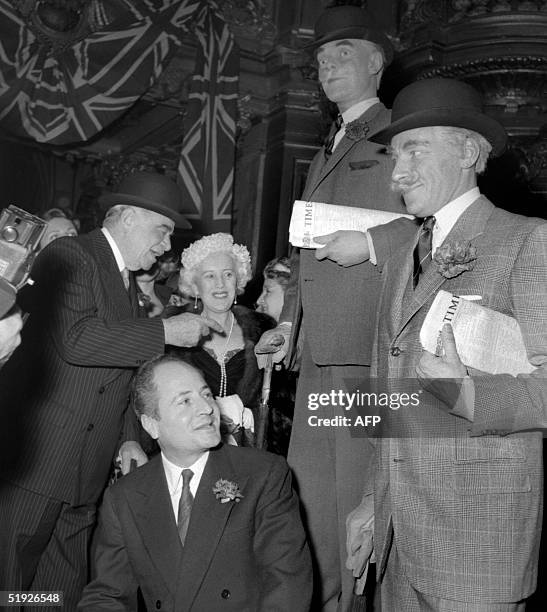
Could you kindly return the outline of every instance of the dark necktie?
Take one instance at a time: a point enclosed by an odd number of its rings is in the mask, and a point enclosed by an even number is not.
[[[326,160],[328,160],[332,154],[334,146],[335,138],[336,135],[340,129],[343,123],[343,120],[341,114],[338,114],[331,128],[331,134],[329,138],[325,144],[324,155]]]
[[[188,529],[193,501],[194,499],[190,489],[190,481],[194,474],[191,469],[185,469],[182,471],[183,485],[178,508],[177,523],[179,535],[183,547]]]
[[[432,260],[432,237],[435,220],[435,216],[429,216],[424,219],[421,227],[417,245],[414,250],[413,256],[414,262],[413,287],[416,288],[420,277],[427,269]]]

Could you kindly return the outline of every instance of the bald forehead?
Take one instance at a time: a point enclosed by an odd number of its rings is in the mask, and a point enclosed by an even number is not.
[[[202,373],[195,367],[184,361],[175,360],[171,361],[167,361],[157,364],[154,370],[154,376],[156,383],[161,379],[168,377],[175,376],[181,379],[187,379],[196,377],[203,379]]]

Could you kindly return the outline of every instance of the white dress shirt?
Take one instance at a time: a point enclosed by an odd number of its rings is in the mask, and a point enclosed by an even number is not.
[[[463,212],[476,200],[481,196],[480,192],[478,187],[474,187],[457,198],[444,206],[434,214],[435,218],[435,222],[432,235],[432,256],[450,232]]]
[[[209,450],[201,455],[199,459],[192,465],[182,467],[175,464],[168,460],[162,452],[161,455],[162,462],[166,477],[173,510],[176,522],[178,515],[178,508],[183,484],[182,473],[183,469],[191,469],[194,475],[190,481],[190,490],[194,498],[195,497],[203,472],[209,456]],[[211,495],[214,495],[211,489]]]
[[[342,113],[341,112],[342,120],[342,124],[335,136],[333,144],[333,152],[345,134],[345,126],[349,123],[359,118],[363,113],[376,104],[380,102],[379,97],[375,97],[357,103]]]
[[[102,226],[101,230],[108,242],[112,250],[115,257],[118,268],[121,273],[126,267],[123,257],[115,241],[108,230]]]

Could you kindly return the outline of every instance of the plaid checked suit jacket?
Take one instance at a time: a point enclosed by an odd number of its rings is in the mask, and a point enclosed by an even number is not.
[[[496,208],[482,196],[464,212],[445,241],[468,240],[478,249],[474,269],[447,280],[431,264],[414,292],[411,283],[414,242],[400,249],[386,265],[374,353],[373,375],[389,379],[390,390],[417,390],[415,369],[422,352],[419,337],[420,326],[439,288],[461,295],[482,295],[480,304],[516,318],[521,327],[530,360],[539,368],[533,376],[474,376],[477,388],[475,406],[479,421],[473,427],[466,421],[439,410],[437,398],[423,391],[418,409],[385,410],[385,435],[396,430],[408,436],[378,439],[376,458],[375,499],[375,545],[380,577],[385,566],[390,541],[393,536],[407,577],[416,590],[442,598],[473,602],[515,602],[528,596],[535,590],[542,511],[542,435],[532,432],[504,436],[511,428],[498,429],[483,415],[492,409],[492,403],[501,401],[507,414],[530,413],[533,402],[546,404],[547,334],[547,222],[515,215]],[[500,393],[489,393],[501,384],[506,397],[500,401]]]
[[[31,274],[35,281],[24,309],[30,310],[21,345],[0,372],[0,393],[4,423],[0,433],[0,476],[25,488],[74,505],[96,503],[106,483],[114,454],[120,442],[128,403],[128,386],[133,370],[146,360],[164,351],[164,332],[161,320],[141,318],[137,301],[135,282],[132,278],[131,295],[126,291],[111,248],[100,229],[74,238],[61,238],[50,244],[37,258]],[[135,439],[132,433],[130,428],[125,439]]]

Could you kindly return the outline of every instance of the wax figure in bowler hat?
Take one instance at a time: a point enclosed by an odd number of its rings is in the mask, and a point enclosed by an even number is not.
[[[375,228],[369,232],[339,231],[319,239],[325,246],[316,251],[303,249],[294,253],[291,262],[291,279],[286,291],[280,326],[264,335],[256,351],[268,352],[282,347],[273,358],[279,362],[288,351],[287,361],[295,362],[298,343],[302,345],[301,365],[288,460],[294,472],[305,513],[316,569],[315,609],[333,611],[340,607],[346,610],[353,590],[353,576],[346,566],[345,517],[359,502],[362,490],[362,467],[372,452],[364,438],[354,438],[347,428],[309,428],[308,394],[346,390],[345,379],[366,381],[369,375],[374,323],[383,264],[390,252],[414,232],[414,226],[407,219]],[[367,10],[352,6],[339,6],[325,9],[315,24],[314,39],[309,47],[315,51],[321,84],[328,98],[337,104],[343,124],[339,129],[333,126],[329,139],[312,161],[302,200],[404,213],[401,197],[389,189],[392,162],[379,145],[370,141],[367,134],[385,127],[391,115],[377,97],[381,75],[393,56],[393,47]],[[344,408],[330,406],[322,409],[322,417],[339,416]]]
[[[374,546],[383,612],[521,612],[536,585],[538,554],[541,531],[543,486],[541,433],[529,432],[506,436],[514,429],[530,429],[529,415],[547,405],[547,221],[512,214],[495,207],[477,188],[477,174],[483,171],[489,154],[501,154],[507,137],[502,126],[484,113],[480,96],[470,85],[450,79],[421,80],[404,88],[395,99],[391,125],[370,138],[390,146],[395,162],[392,178],[394,188],[402,192],[408,211],[424,221],[411,243],[401,247],[385,266],[372,374],[390,382],[389,393],[423,389],[418,408],[383,413],[386,438],[378,439],[375,481],[349,523],[349,540],[363,560],[371,551],[370,534],[363,528],[375,513]],[[422,349],[419,336],[424,319],[439,289],[461,296],[475,296],[476,303],[517,319],[531,364],[537,367],[531,375],[492,375],[467,368],[460,360],[450,324],[442,329],[443,356],[436,356]],[[505,415],[492,427],[495,416]]]
[[[73,612],[87,578],[87,543],[95,521],[95,506],[104,489],[115,454],[120,453],[123,472],[127,472],[132,458],[141,464],[147,460],[138,443],[136,417],[127,411],[128,386],[133,370],[147,359],[163,351],[166,343],[181,346],[193,345],[216,324],[195,315],[184,314],[166,320],[146,318],[138,305],[133,271],[150,268],[162,253],[170,248],[170,236],[175,227],[190,227],[180,212],[182,202],[179,187],[163,175],[139,172],[125,178],[114,193],[104,195],[100,201],[108,209],[103,227],[83,236],[56,239],[39,254],[31,273],[36,284],[22,297],[21,307],[29,313],[20,346],[0,372],[3,424],[0,435],[0,590],[58,590],[64,592],[64,609]]]
[[[180,612],[280,611],[309,612],[312,588],[311,561],[300,516],[297,496],[292,489],[290,472],[284,459],[269,453],[248,448],[220,445],[218,406],[200,371],[175,355],[163,355],[143,365],[134,379],[134,405],[147,432],[158,441],[162,454],[106,490],[94,547],[94,579],[86,588],[78,610],[88,612],[129,609],[139,587],[149,610]]]

